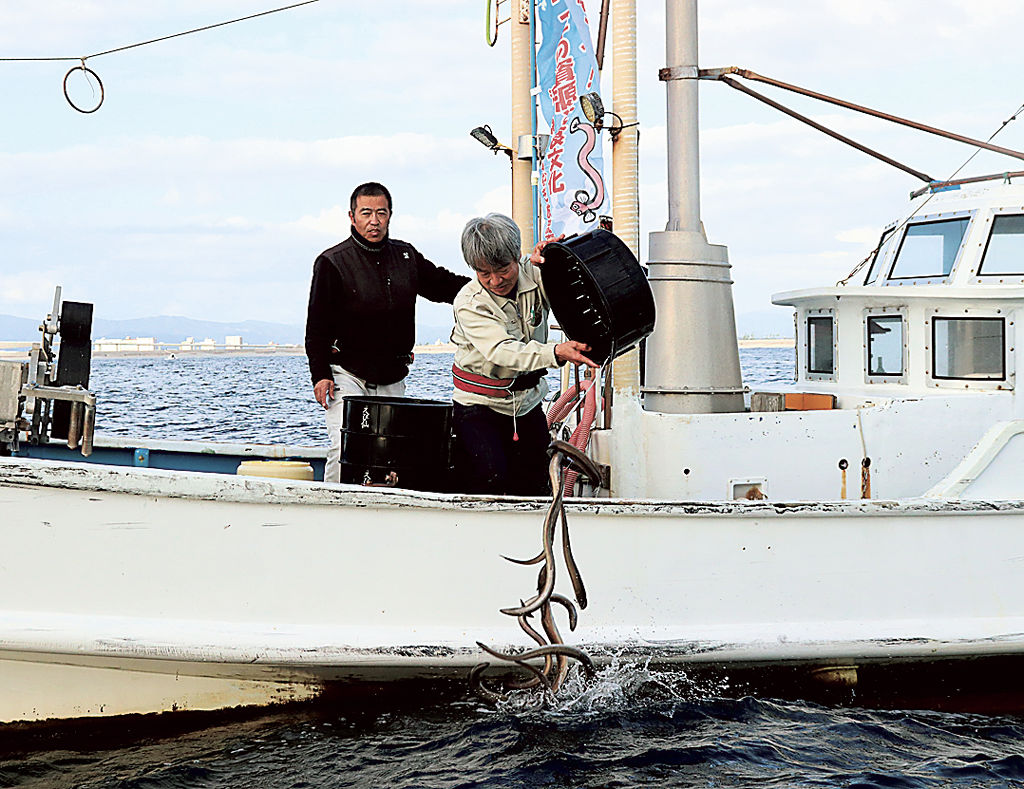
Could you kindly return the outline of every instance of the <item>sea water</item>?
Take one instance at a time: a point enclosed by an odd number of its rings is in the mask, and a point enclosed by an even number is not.
[[[770,689],[751,694],[724,676],[710,682],[681,671],[657,671],[638,661],[613,661],[589,684],[571,680],[553,709],[525,712],[508,705],[495,710],[475,699],[462,682],[369,686],[338,701],[273,710],[238,718],[192,720],[171,731],[128,721],[113,728],[84,722],[69,735],[0,736],[0,786],[93,789],[316,789],[354,787],[724,787],[1024,787],[1024,718],[911,710],[883,711],[775,698]],[[99,393],[98,432],[149,438],[325,444],[322,416],[314,401],[303,357],[262,356],[159,359],[95,359],[91,388]],[[741,359],[747,385],[792,379],[792,349],[743,349]],[[411,397],[450,396],[450,355],[419,355],[408,383]]]
[[[275,355],[257,356],[178,356],[174,358],[94,358],[89,388],[98,394],[96,434],[171,440],[208,440],[229,442],[327,445],[322,411],[314,400],[307,362],[304,356]],[[450,399],[453,390],[451,372],[453,357],[451,353],[419,353],[406,380],[408,397]],[[752,387],[761,383],[792,380],[794,367],[792,348],[744,348],[740,356],[745,384]],[[552,391],[559,385],[554,372],[549,378]]]

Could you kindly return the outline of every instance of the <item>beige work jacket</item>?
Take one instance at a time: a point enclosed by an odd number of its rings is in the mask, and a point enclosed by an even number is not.
[[[542,285],[539,269],[525,255],[520,262],[518,285],[514,299],[491,294],[475,277],[460,290],[453,303],[455,323],[451,338],[456,347],[454,361],[457,366],[468,372],[492,378],[511,378],[520,373],[558,365],[554,351],[556,344],[548,342],[548,305]],[[502,398],[454,390],[453,401],[466,405],[485,405],[500,413],[508,415],[527,413],[541,402],[548,389],[543,379],[533,389],[515,392],[511,397]]]

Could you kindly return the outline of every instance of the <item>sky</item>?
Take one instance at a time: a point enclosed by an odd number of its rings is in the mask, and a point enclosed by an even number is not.
[[[484,122],[509,143],[509,36],[504,25],[493,49],[484,40],[484,3],[473,0],[362,3],[322,0],[299,8],[87,60],[103,81],[106,100],[95,114],[78,113],[65,102],[61,82],[74,61],[0,62],[4,118],[0,128],[0,313],[40,319],[49,309],[58,283],[68,299],[94,302],[96,316],[115,319],[171,314],[206,320],[303,323],[313,259],[348,235],[347,200],[353,186],[369,179],[385,182],[396,199],[391,235],[411,242],[436,263],[463,272],[458,237],[467,218],[490,211],[511,212],[508,159],[488,153],[467,132]],[[1010,0],[792,0],[775,2],[705,0],[700,7],[700,67],[737,66],[984,140],[1024,103],[1018,30],[1024,29],[1024,4]],[[701,83],[701,212],[709,241],[729,247],[738,322],[770,308],[770,293],[835,283],[871,249],[883,225],[904,213],[917,180],[807,128],[720,83]],[[0,0],[0,58],[79,57],[286,5],[265,0]],[[656,72],[664,63],[664,2],[637,0],[642,259],[646,258],[647,236],[666,222],[665,96]],[[755,84],[754,88],[936,178],[949,177],[974,149]],[[1024,169],[1017,159],[986,154],[976,157],[960,175]],[[450,307],[419,301],[420,323],[450,324]],[[994,140],[1009,148],[1024,149],[1024,113]],[[77,71],[67,80],[71,97],[86,106],[95,98]],[[607,62],[601,89],[610,105],[611,69]],[[596,33],[598,0],[588,3]]]

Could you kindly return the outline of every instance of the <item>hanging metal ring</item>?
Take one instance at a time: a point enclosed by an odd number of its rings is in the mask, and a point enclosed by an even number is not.
[[[80,65],[71,68],[66,74],[63,81],[63,89],[65,97],[70,106],[76,110],[84,114],[89,114],[98,110],[103,103],[105,97],[103,83],[97,74],[85,65],[84,58]],[[90,74],[96,81],[99,86],[100,92],[99,100],[95,107],[88,109],[84,109],[76,105],[72,100],[68,92],[68,80],[72,73],[78,70],[82,70],[85,73],[87,80]]]

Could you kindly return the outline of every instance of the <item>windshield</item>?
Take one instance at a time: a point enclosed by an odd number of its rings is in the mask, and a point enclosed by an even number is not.
[[[946,277],[951,271],[970,219],[963,217],[950,220],[922,223],[911,225],[907,228],[889,279],[904,279]]]
[[[987,247],[978,274],[989,275],[1024,274],[1024,215],[1001,215],[995,217]]]
[[[883,232],[878,244],[869,270],[864,282],[865,285],[872,284],[877,280],[879,273],[883,268],[891,250],[894,237],[894,232],[896,228],[891,228]]]

